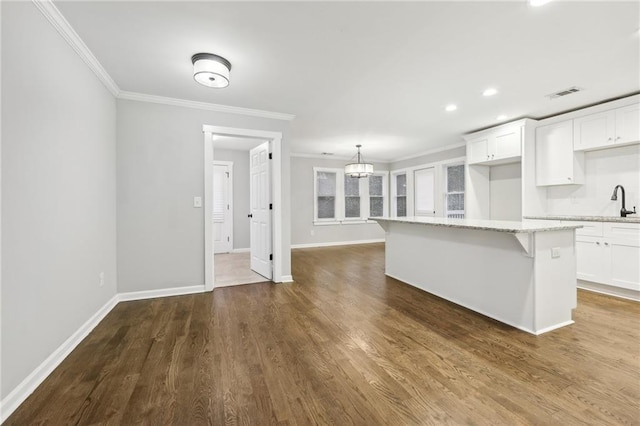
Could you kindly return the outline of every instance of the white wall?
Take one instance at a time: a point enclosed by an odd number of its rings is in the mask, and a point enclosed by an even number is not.
[[[291,227],[292,245],[307,244],[333,243],[379,239],[384,239],[384,232],[378,223],[326,225],[315,226],[313,222],[314,218],[314,167],[341,168],[350,161],[343,160],[297,157],[291,157]],[[388,164],[374,164],[374,170],[388,170]]]
[[[92,72],[40,13],[31,2],[2,2],[2,275],[2,365],[1,397],[5,397],[100,308],[116,294],[116,198],[115,194],[116,102]],[[105,286],[99,287],[98,274],[103,271],[105,275]],[[44,69],[36,64],[47,64]]]
[[[435,163],[466,156],[466,146],[460,146],[455,148],[449,149],[422,155],[408,159],[391,163],[389,169],[390,170],[395,170],[417,166],[425,164]],[[461,143],[463,142],[461,138]]]
[[[490,220],[507,220],[520,221],[522,218],[522,192],[521,163],[492,166],[490,169]]]
[[[250,212],[250,182],[249,159],[249,151],[231,150],[214,149],[214,160],[219,161],[233,161],[233,249],[244,249],[250,247],[250,224],[248,216]]]
[[[618,201],[610,201],[614,187],[619,184],[624,186],[626,193],[626,201],[627,209],[632,210],[634,205],[640,210],[640,145],[624,146],[585,153],[585,184],[578,185],[549,187],[547,191],[547,213],[551,215],[588,215],[619,216],[621,205],[621,192],[618,193]]]
[[[290,201],[286,194],[290,194],[288,131],[290,122],[134,101],[118,100],[117,159],[118,218],[117,239],[118,269],[118,291],[123,292],[151,290],[204,284],[204,209],[193,207],[193,196],[204,196],[203,136],[202,125],[212,125],[282,132],[282,177],[284,198],[282,243],[284,260],[282,275],[291,275],[290,252],[289,247],[291,238],[289,225]]]

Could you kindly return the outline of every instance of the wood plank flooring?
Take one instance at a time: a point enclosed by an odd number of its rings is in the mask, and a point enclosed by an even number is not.
[[[384,276],[384,244],[298,250],[293,251],[293,275],[297,283],[276,285],[264,283],[216,289],[213,293],[120,303],[8,420],[6,425],[57,424],[294,425],[330,424],[351,425],[497,424],[501,425],[640,424],[640,304],[580,291],[574,325],[536,337],[497,322]]]

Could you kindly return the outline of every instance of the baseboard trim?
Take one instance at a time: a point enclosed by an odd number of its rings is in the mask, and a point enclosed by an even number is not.
[[[578,280],[577,285],[578,288],[583,290],[620,298],[634,301],[639,302],[640,300],[640,292],[634,290],[621,288],[582,280]]]
[[[4,422],[36,389],[88,335],[106,316],[119,302],[192,294],[205,292],[205,285],[194,286],[135,292],[119,293],[115,295],[48,357],[0,402],[0,425]]]
[[[339,246],[350,245],[367,244],[385,242],[385,239],[371,239],[369,240],[360,240],[337,242],[314,243],[296,244],[291,245],[291,249],[307,248],[320,247],[324,247]]]
[[[250,252],[250,248],[240,248],[238,249],[234,249],[230,252],[233,253],[243,253]]]
[[[181,287],[154,290],[118,293],[119,301],[130,301],[150,299],[155,298],[176,296],[202,293],[206,291],[204,285],[199,285],[195,286]]]
[[[84,339],[106,316],[119,302],[119,295],[116,294],[92,316],[75,332],[34,370],[15,388],[0,402],[0,423],[4,422],[37,388]]]
[[[281,277],[281,281],[278,282],[282,283],[287,283],[294,282],[292,275],[285,275]]]

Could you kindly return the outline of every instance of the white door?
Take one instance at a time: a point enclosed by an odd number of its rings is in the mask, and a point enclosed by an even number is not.
[[[415,216],[435,216],[435,180],[434,167],[416,170],[414,173],[414,188],[415,210]]]
[[[213,215],[212,215],[214,235],[214,253],[227,253],[232,251],[232,228],[233,230],[231,211],[231,193],[232,195],[231,182],[232,164],[219,162],[214,162],[213,171]]]
[[[251,269],[268,279],[272,279],[271,209],[271,196],[269,150],[269,142],[266,142],[250,151],[250,239]]]

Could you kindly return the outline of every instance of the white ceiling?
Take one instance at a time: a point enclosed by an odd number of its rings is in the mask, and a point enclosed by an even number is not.
[[[54,2],[118,85],[126,91],[291,114],[296,116],[291,125],[291,152],[313,154],[328,152],[350,157],[359,142],[368,160],[393,160],[461,141],[460,134],[499,123],[496,116],[537,118],[640,91],[640,2],[553,2],[535,9],[522,0],[503,2],[125,2]],[[224,89],[211,89],[196,84],[192,77],[191,55],[206,51],[226,57],[232,64],[231,85]],[[576,85],[586,91],[551,101],[545,95]],[[486,87],[496,87],[500,93],[487,99],[481,95]],[[458,104],[458,110],[451,113],[443,111],[448,103]]]

